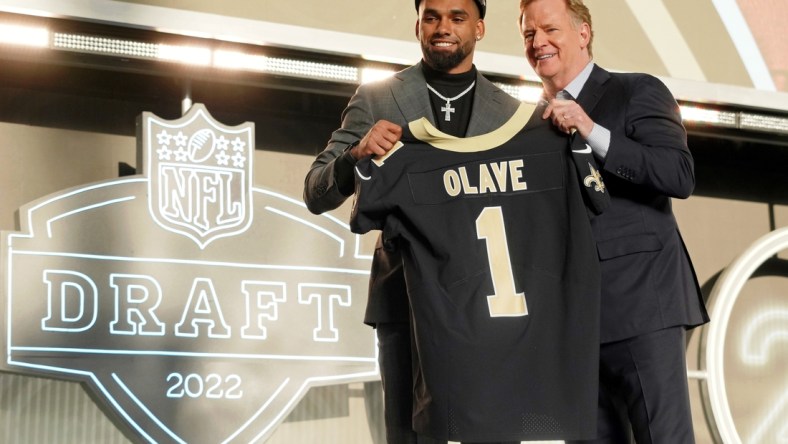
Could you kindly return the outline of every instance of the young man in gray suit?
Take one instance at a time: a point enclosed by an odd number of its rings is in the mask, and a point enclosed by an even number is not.
[[[688,198],[694,189],[694,165],[676,101],[664,84],[651,75],[611,73],[592,63],[592,29],[590,13],[582,0],[520,0],[520,28],[524,40],[526,57],[543,82],[545,98],[550,102],[540,112],[563,131],[585,139],[601,163],[603,177],[611,198],[610,208],[591,221],[601,266],[601,309],[600,394],[598,417],[598,439],[590,442],[628,443],[631,429],[638,443],[693,443],[694,439],[685,361],[685,330],[707,322],[708,318],[694,271],[671,209],[671,198]]]
[[[341,127],[333,132],[326,148],[317,157],[305,178],[304,199],[310,211],[317,214],[337,208],[354,192],[354,165],[357,160],[370,155],[381,155],[390,150],[400,138],[403,126],[409,122],[424,117],[442,131],[459,137],[479,135],[498,128],[514,114],[519,102],[495,86],[478,73],[472,62],[476,43],[484,37],[486,0],[415,0],[418,17],[415,30],[422,49],[422,61],[396,74],[388,80],[360,86],[343,113]],[[412,400],[413,382],[408,303],[401,260],[396,246],[379,239],[373,257],[368,303],[364,322],[376,328],[379,345],[379,361],[383,385],[386,431],[388,443],[418,443],[431,442],[428,438],[416,436],[412,429]]]

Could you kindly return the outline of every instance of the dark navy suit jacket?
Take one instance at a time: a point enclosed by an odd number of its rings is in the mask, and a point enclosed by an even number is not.
[[[694,270],[671,208],[671,198],[688,198],[695,186],[694,165],[676,101],[665,85],[655,77],[646,74],[610,73],[596,65],[576,100],[594,121],[612,132],[609,150],[603,164],[603,176],[611,198],[610,208],[592,220],[592,227],[600,257],[602,277],[601,337],[602,343],[615,341],[673,326],[695,327],[709,320]]]

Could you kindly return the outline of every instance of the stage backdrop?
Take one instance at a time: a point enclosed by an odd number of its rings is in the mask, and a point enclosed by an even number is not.
[[[90,187],[97,183],[118,183],[120,188],[141,185],[144,176],[118,178],[119,162],[142,168],[137,159],[137,140],[133,137],[123,137],[39,127],[0,123],[0,156],[6,160],[0,180],[0,229],[29,234],[29,226],[16,225],[17,210],[48,201],[48,196]],[[759,438],[781,436],[788,406],[784,373],[786,359],[784,314],[788,283],[784,277],[765,276],[749,281],[738,296],[728,326],[723,354],[726,371],[724,379],[731,415],[744,442],[769,442]],[[117,427],[128,427],[130,422],[102,412],[97,406],[106,403],[107,397],[96,396],[97,384],[72,382],[79,378],[50,371],[45,378],[27,368],[16,367],[14,374],[0,371],[0,442],[27,442],[106,443],[127,441]],[[778,228],[788,226],[788,209],[780,205],[772,209],[762,203],[698,197],[674,203],[679,222],[702,284],[711,285],[724,268],[771,230],[770,220],[774,220]],[[269,442],[381,443],[380,392],[375,382],[344,383],[311,388],[270,436]],[[297,207],[305,173],[313,157],[277,153],[275,147],[257,146],[252,155],[254,199],[261,198],[263,189],[277,194],[275,200]],[[692,382],[692,405],[699,444],[713,442],[705,421],[699,384]],[[196,257],[224,240],[198,242],[184,234],[169,230],[164,234],[180,243]],[[192,293],[195,278],[174,277],[188,282],[179,284],[186,294],[211,295],[209,279],[196,282],[205,291]],[[699,368],[699,334],[692,334],[688,355],[690,370]],[[64,273],[45,275],[39,262],[34,282],[44,288]],[[294,241],[294,256],[309,261],[313,251]],[[106,291],[112,291],[109,269],[93,280]],[[184,383],[188,377],[191,394],[197,393],[197,372],[181,372]],[[371,338],[372,330],[361,326],[361,315],[357,312],[351,320],[362,336]],[[108,365],[122,372],[124,363],[134,366],[133,358],[120,356]],[[156,279],[160,270],[139,268],[131,274]],[[114,221],[133,234],[142,228],[122,218]],[[132,216],[151,219],[148,205],[139,205]],[[32,296],[30,309],[47,302],[46,292]],[[242,247],[253,251],[267,240],[262,235]],[[302,322],[292,324],[292,329],[310,332],[316,325]],[[347,220],[347,206],[331,213],[339,221]],[[80,319],[72,312],[62,312],[61,322]],[[67,220],[61,217],[51,224],[53,238],[58,235],[58,224]],[[106,336],[112,320],[110,315],[100,326]],[[38,329],[42,324],[40,316],[28,320]],[[165,392],[171,389],[160,379],[154,382]],[[233,291],[240,301],[244,300],[242,286]],[[49,237],[45,225],[34,236]],[[166,320],[170,332],[179,319]],[[87,261],[89,257],[72,255],[72,260]],[[146,257],[166,258],[146,250]],[[83,236],[87,234],[78,224],[73,228]],[[167,130],[163,133],[177,136],[179,130]],[[371,251],[371,241],[359,251]],[[74,248],[48,251],[59,254]],[[74,239],[67,240],[68,247],[75,247]],[[216,290],[217,300],[226,293]],[[96,226],[97,233],[110,228]],[[186,303],[177,306],[181,315]],[[4,304],[3,315],[7,315],[9,306]],[[18,221],[29,223],[29,215]],[[59,344],[66,349],[75,344]]]

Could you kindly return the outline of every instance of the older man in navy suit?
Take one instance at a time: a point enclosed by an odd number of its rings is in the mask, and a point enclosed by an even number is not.
[[[520,0],[520,26],[528,61],[543,81],[545,101],[542,115],[563,131],[585,140],[603,166],[603,176],[611,197],[611,204],[607,211],[591,220],[602,270],[602,297],[598,439],[590,442],[627,443],[632,433],[638,443],[693,443],[694,439],[686,375],[685,330],[707,322],[708,318],[694,271],[671,208],[671,198],[688,198],[694,189],[694,166],[676,101],[662,82],[647,74],[612,74],[592,62],[592,27],[590,13],[582,0]]]

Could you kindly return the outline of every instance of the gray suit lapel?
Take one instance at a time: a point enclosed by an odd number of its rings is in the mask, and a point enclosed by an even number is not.
[[[421,62],[412,67],[404,70],[396,75],[397,81],[393,82],[392,87],[392,94],[400,111],[404,115],[405,121],[410,122],[425,117],[435,126],[435,123],[426,85],[426,81],[421,70]]]
[[[498,89],[489,81],[479,73],[477,76],[477,82],[474,95],[473,110],[467,132],[468,137],[487,133],[492,131],[504,124],[513,111],[507,113],[503,108],[506,106],[501,100],[501,95],[506,93]]]

